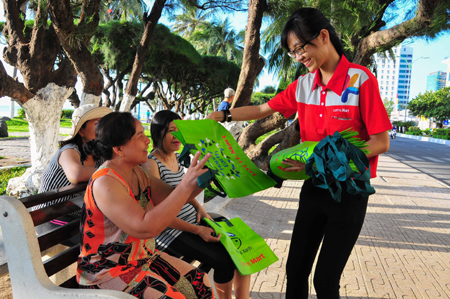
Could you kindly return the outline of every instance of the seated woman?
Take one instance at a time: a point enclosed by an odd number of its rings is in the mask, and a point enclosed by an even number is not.
[[[99,121],[96,128],[96,138],[85,145],[86,152],[107,160],[93,175],[85,193],[82,221],[82,248],[78,261],[77,280],[81,288],[98,288],[119,290],[141,298],[214,298],[207,275],[196,268],[178,259],[155,250],[154,237],[161,233],[174,219],[185,203],[200,192],[197,181],[198,176],[206,172],[203,167],[210,154],[198,162],[199,154],[195,158],[183,180],[176,189],[152,176],[148,176],[139,165],[147,161],[147,151],[150,140],[144,133],[143,125],[128,113],[113,112]]]
[[[60,142],[60,148],[53,157],[43,173],[41,180],[41,184],[38,193],[44,192],[81,182],[87,182],[91,176],[102,163],[102,160],[96,160],[92,155],[88,155],[83,151],[83,146],[86,142],[95,138],[95,126],[100,118],[112,112],[111,108],[105,107],[99,107],[93,104],[88,104],[75,109],[72,116],[72,131],[69,136],[64,139]],[[34,209],[43,208],[41,206]]]
[[[175,220],[161,234],[156,237],[156,248],[163,251],[168,248],[182,255],[198,260],[211,266],[214,270],[214,281],[218,299],[232,299],[233,276],[237,276],[234,280],[235,288],[235,298],[240,299],[249,298],[250,281],[251,275],[240,275],[228,253],[221,243],[217,243],[220,238],[212,235],[214,229],[196,224],[204,217],[211,218],[196,200],[192,200],[189,204],[185,204]],[[153,143],[153,150],[148,157],[148,162],[142,166],[147,172],[173,186],[177,186],[183,180],[184,170],[177,160],[181,143],[169,132],[178,131],[173,119],[181,119],[179,115],[168,110],[163,110],[155,114],[151,123],[151,136]]]

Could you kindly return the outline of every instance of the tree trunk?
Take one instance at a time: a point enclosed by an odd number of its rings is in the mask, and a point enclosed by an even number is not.
[[[235,98],[232,104],[232,108],[235,108],[248,105],[250,103],[256,77],[259,75],[264,66],[264,59],[259,55],[260,45],[260,30],[262,22],[263,14],[268,8],[267,4],[265,0],[249,0],[249,12],[247,25],[245,31],[245,43],[244,47],[243,60],[237,88]]]
[[[61,87],[51,82],[48,86],[37,91],[37,93],[35,97],[23,104],[29,124],[30,138],[30,148],[32,167],[27,170],[24,175],[9,180],[7,189],[7,193],[19,197],[35,194],[38,190],[40,185],[42,173],[57,150],[57,144],[60,126],[60,117],[63,105],[65,101],[71,94],[74,90],[74,88]]]
[[[125,90],[125,95],[120,107],[120,111],[130,111],[131,104],[132,104],[136,96],[137,92],[137,87],[146,55],[148,51],[154,34],[154,30],[161,16],[166,0],[156,0],[152,8],[150,15],[144,14],[144,18],[143,18],[145,26],[143,34],[140,43],[137,48],[137,52],[135,58],[131,74]]]
[[[268,137],[255,146],[252,152],[251,151],[252,160],[258,167],[266,171],[269,169],[269,165],[272,155],[282,150],[296,145],[300,143],[300,136],[299,132],[295,128],[295,121],[294,123],[282,130]],[[269,155],[268,151],[277,144],[279,145]],[[298,118],[296,121],[298,122]]]
[[[102,90],[103,90],[103,76],[93,58],[87,46],[98,25],[99,19],[99,10],[100,0],[84,0],[82,4],[82,9],[79,21],[75,27],[73,14],[70,0],[49,0],[48,5],[51,19],[53,27],[67,55],[72,62],[83,84],[83,93],[81,97],[81,101],[82,105],[89,103],[99,103]]]

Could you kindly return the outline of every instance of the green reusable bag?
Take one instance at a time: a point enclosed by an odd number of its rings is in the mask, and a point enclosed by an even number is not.
[[[243,221],[238,217],[224,221],[215,222],[205,218],[203,220],[207,222],[215,231],[217,235],[221,233],[220,241],[228,252],[239,272],[243,275],[248,275],[256,273],[266,268],[277,261],[278,261],[278,257],[273,252],[262,237],[256,233]]]
[[[294,160],[299,161],[306,164],[308,159],[312,156],[314,149],[318,142],[312,141],[306,141],[295,146],[288,148],[277,153],[273,155],[270,161],[270,168],[273,174],[282,179],[305,180],[309,178],[304,169],[303,171],[297,172],[291,172],[285,171],[285,169],[291,167],[288,165],[280,163],[287,158]]]
[[[171,133],[185,146],[181,154],[179,160],[183,165],[188,166],[189,153],[194,155],[197,151],[201,151],[201,158],[209,152],[212,156],[205,165],[211,170],[199,178],[199,186],[204,188],[209,186],[209,182],[212,178],[217,187],[221,187],[226,194],[231,198],[243,197],[274,186],[276,182],[259,169],[247,156],[237,143],[228,130],[215,121],[207,119],[202,120],[174,120],[179,131]]]
[[[368,196],[376,192],[370,184],[370,166],[369,161],[365,154],[368,152],[366,142],[357,137],[358,133],[349,129],[340,132],[336,132],[332,135],[327,136],[319,142],[312,141],[308,141],[287,149],[281,151],[272,156],[270,163],[270,171],[269,175],[273,175],[281,181],[286,179],[305,180],[311,177],[313,184],[318,187],[329,190],[334,200],[341,202],[342,185],[346,185],[347,191],[351,194],[360,194]],[[284,170],[291,166],[281,163],[287,158],[298,161],[306,164],[304,170],[297,172],[291,172]],[[355,181],[360,181],[364,182],[364,187],[359,187]]]

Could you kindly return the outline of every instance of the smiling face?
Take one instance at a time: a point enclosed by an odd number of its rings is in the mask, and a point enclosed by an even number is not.
[[[133,161],[135,165],[139,165],[145,163],[147,160],[148,149],[150,140],[144,133],[144,128],[139,120],[135,120],[135,127],[136,131],[132,138],[128,141],[125,145],[121,146],[124,153],[124,157],[125,157]]]
[[[173,121],[169,123],[169,125],[168,130],[166,134],[163,139],[162,145],[165,152],[168,154],[175,152],[179,150],[181,146],[181,142],[174,136],[170,133],[178,131],[178,129]]]
[[[300,40],[295,34],[292,30],[288,35],[287,42],[290,52],[292,52],[298,48],[299,46],[303,46],[305,52],[302,54],[295,54],[295,60],[303,64],[307,67],[310,72],[313,72],[320,68],[325,62],[328,57],[323,44],[321,38],[323,38],[323,31],[315,38],[305,44],[305,41]]]

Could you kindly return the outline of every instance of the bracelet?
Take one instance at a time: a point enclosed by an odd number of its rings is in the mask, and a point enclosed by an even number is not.
[[[223,118],[220,122],[222,123],[226,121],[227,119],[227,112],[226,111],[228,110],[222,110],[223,114]]]
[[[225,110],[227,115],[226,120],[227,122],[231,122],[232,120],[232,118],[230,110],[226,109],[228,110]]]

